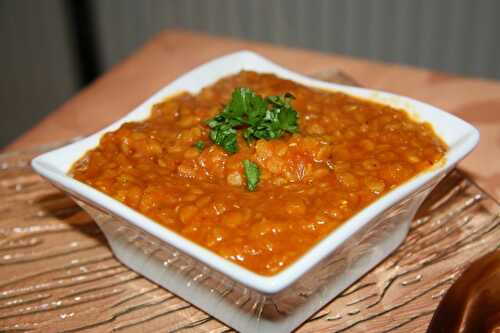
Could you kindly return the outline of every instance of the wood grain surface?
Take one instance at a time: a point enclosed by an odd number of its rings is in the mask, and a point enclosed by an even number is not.
[[[129,270],[115,259],[95,223],[66,196],[35,175],[27,163],[40,150],[0,155],[0,332],[227,332],[231,329],[187,303]],[[420,210],[403,245],[388,258],[311,318],[299,328],[298,332],[424,332],[441,297],[467,266],[474,260],[500,247],[500,205],[461,172],[455,171],[437,186]],[[340,76],[348,83],[354,83],[333,68],[324,78],[338,80]]]

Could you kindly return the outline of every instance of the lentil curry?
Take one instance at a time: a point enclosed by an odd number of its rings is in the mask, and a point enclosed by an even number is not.
[[[272,275],[281,271],[329,233],[380,196],[441,160],[447,147],[436,135],[429,124],[413,121],[404,111],[340,93],[313,89],[273,75],[242,71],[238,74],[224,78],[196,94],[182,93],[154,106],[149,118],[143,121],[125,123],[118,130],[105,134],[96,148],[91,150],[74,165],[71,171],[73,177],[107,194],[142,213],[169,229],[258,274]],[[251,114],[236,125],[223,115],[232,106],[236,90],[240,88],[266,102],[262,106],[267,118],[277,107],[280,118],[287,108],[287,118],[278,135],[256,134],[262,123],[249,130]],[[232,140],[230,150],[216,131],[226,124]]]

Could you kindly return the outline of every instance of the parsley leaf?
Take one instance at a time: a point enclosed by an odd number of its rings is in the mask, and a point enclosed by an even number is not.
[[[237,129],[244,129],[243,134],[243,138],[248,142],[258,139],[265,139],[267,140],[279,138],[286,133],[296,133],[299,129],[297,112],[291,107],[291,101],[295,97],[288,93],[277,96],[270,96],[264,99],[248,88],[244,87],[240,87],[233,91],[230,102],[224,108],[222,112],[205,123],[211,128],[210,135],[211,140],[221,146],[226,152],[233,153],[238,152],[237,139]]]
[[[286,108],[281,110],[282,111],[278,114],[278,118],[280,125],[280,127],[285,131],[287,131],[291,133],[297,133],[299,129],[298,127],[297,114],[293,109],[289,108]]]
[[[237,142],[236,130],[230,124],[226,123],[222,123],[214,126],[213,127],[208,124],[212,129],[210,133],[210,137],[213,142],[219,145],[227,152],[231,153],[235,153],[238,151]]]
[[[242,162],[243,164],[245,176],[247,180],[247,187],[248,191],[252,192],[256,190],[256,187],[260,180],[260,171],[257,165],[249,160],[243,160]]]
[[[199,140],[195,142],[194,147],[198,149],[198,151],[202,152],[205,146],[205,142],[201,140]]]

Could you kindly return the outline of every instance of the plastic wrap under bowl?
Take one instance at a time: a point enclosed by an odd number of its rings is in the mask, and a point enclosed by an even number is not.
[[[289,287],[275,294],[264,294],[251,289],[231,279],[130,224],[79,200],[76,202],[93,217],[105,235],[116,257],[130,268],[174,293],[208,313],[241,332],[289,332],[295,328],[385,258],[401,244],[408,232],[411,221],[421,203],[440,179],[435,179],[424,188],[399,202],[374,219],[350,238],[315,267]]]

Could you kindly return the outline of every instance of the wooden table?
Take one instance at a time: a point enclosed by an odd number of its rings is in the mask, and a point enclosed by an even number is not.
[[[124,332],[170,330],[193,330],[197,332],[229,332],[222,324],[125,268],[113,258],[101,234],[92,220],[64,195],[34,175],[26,164],[35,152],[20,154],[4,154],[0,160],[0,222],[1,226],[0,289],[0,331],[53,331]],[[6,149],[17,150],[40,144],[61,141],[92,132],[125,114],[152,93],[185,71],[214,57],[241,49],[252,49],[287,67],[307,74],[322,73],[340,69],[365,86],[399,93],[429,102],[450,111],[475,124],[481,130],[482,140],[479,148],[461,164],[461,168],[496,197],[500,197],[500,173],[496,163],[500,152],[500,82],[460,78],[429,71],[265,45],[170,30],[161,34],[136,53],[73,98]],[[386,260],[301,326],[299,332],[409,332],[424,332],[440,298],[469,263],[500,245],[500,214],[498,204],[463,177],[461,173],[454,172],[448,180],[442,183],[418,213],[405,243]]]
[[[210,36],[181,31],[165,31],[157,36],[127,59],[113,68],[52,113],[36,126],[21,136],[9,146],[7,150],[20,149],[35,145],[68,139],[76,136],[88,134],[115,120],[129,111],[158,89],[167,84],[186,71],[215,57],[238,50],[247,49],[255,51],[288,68],[307,74],[315,73],[336,68],[348,74],[366,87],[388,91],[409,96],[429,103],[453,113],[476,126],[481,131],[481,141],[478,148],[459,166],[484,188],[498,199],[500,195],[500,82],[480,79],[459,77],[427,70],[397,65],[385,64],[337,55],[328,55],[316,52],[272,46],[265,44]]]

